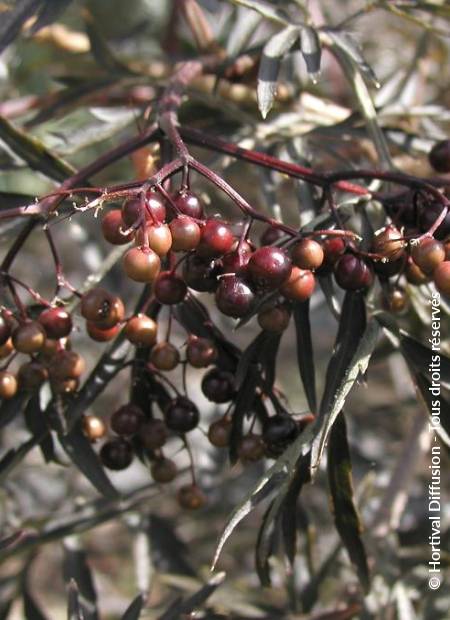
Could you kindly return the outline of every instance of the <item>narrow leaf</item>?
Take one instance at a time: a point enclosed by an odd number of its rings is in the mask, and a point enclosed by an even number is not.
[[[73,0],[45,0],[39,10],[37,18],[30,30],[30,34],[34,34],[44,27],[54,22],[66,9]]]
[[[316,412],[317,408],[314,357],[311,334],[310,315],[310,308],[309,299],[307,301],[295,304],[293,310],[296,331],[297,345],[297,357],[300,374],[304,390],[307,400],[311,412]]]
[[[374,86],[379,87],[379,82],[373,70],[367,62],[364,57],[360,46],[351,33],[339,30],[324,28],[323,30],[330,38],[335,46],[338,48],[355,63],[356,63],[362,73]]]
[[[86,554],[84,550],[76,547],[72,547],[69,538],[64,546],[64,558],[63,567],[64,579],[68,584],[72,579],[77,583],[80,597],[80,604],[85,620],[98,620],[98,615],[96,607],[97,603],[97,596],[90,568],[88,563]]]
[[[79,599],[79,594],[78,587],[75,581],[71,580],[68,591],[68,620],[85,620],[82,611]]]
[[[16,0],[15,7],[8,11],[2,12],[0,26],[0,53],[18,36],[23,26],[27,19],[34,15],[42,0]]]
[[[358,577],[365,592],[369,591],[369,570],[365,550],[360,535],[362,528],[353,497],[352,469],[349,448],[347,440],[346,424],[343,411],[338,416],[330,434],[327,469],[329,486],[331,495],[331,506],[336,528],[355,568]]]
[[[138,620],[140,617],[144,602],[144,596],[140,593],[131,603],[126,610],[122,616],[121,620]]]
[[[314,83],[317,82],[320,73],[321,57],[321,47],[319,35],[316,30],[308,26],[304,26],[300,32],[300,49],[307,68],[307,71]]]
[[[48,616],[45,615],[40,608],[27,588],[23,592],[23,598],[24,618],[27,620],[48,620]]]
[[[190,597],[175,604],[166,612],[157,619],[160,620],[178,620],[184,617],[190,617],[196,609],[204,603],[223,582],[226,576],[224,572],[220,572],[215,575],[201,588]]]
[[[67,435],[60,434],[59,438],[65,450],[73,462],[97,490],[106,497],[113,498],[117,498],[119,494],[110,481],[104,470],[96,453],[93,449],[91,444],[84,434],[82,430],[81,420],[79,419]]]

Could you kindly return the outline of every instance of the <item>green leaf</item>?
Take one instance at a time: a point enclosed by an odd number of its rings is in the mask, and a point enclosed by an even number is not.
[[[314,360],[314,354],[312,344],[310,318],[310,307],[309,300],[303,302],[294,304],[293,313],[296,331],[297,345],[297,355],[298,365],[303,386],[309,407],[312,412],[316,412],[317,408]]]
[[[77,583],[80,596],[80,605],[83,614],[84,620],[98,620],[97,603],[97,596],[93,580],[85,551],[79,548],[73,548],[69,540],[64,546],[64,553],[63,572],[66,583],[70,583],[72,579]]]
[[[0,137],[14,153],[28,164],[31,168],[40,172],[49,178],[58,181],[63,182],[68,176],[72,176],[76,171],[71,165],[52,153],[42,142],[17,128],[11,123],[4,118],[0,116]]]
[[[361,523],[355,505],[353,497],[352,469],[349,448],[347,440],[346,424],[343,412],[340,412],[331,430],[328,449],[328,461],[327,468],[329,485],[331,496],[331,506],[336,528],[355,568],[358,577],[365,592],[369,591],[369,571],[366,554],[360,534],[362,529]]]
[[[84,620],[83,614],[80,603],[78,586],[74,580],[71,580],[68,590],[68,620]]]
[[[31,437],[31,438],[18,446],[7,451],[0,460],[0,485],[4,482],[16,466],[19,465],[28,454],[39,442],[40,437]]]
[[[1,14],[0,33],[0,53],[19,35],[22,27],[28,18],[34,15],[42,0],[16,0],[15,7]]]

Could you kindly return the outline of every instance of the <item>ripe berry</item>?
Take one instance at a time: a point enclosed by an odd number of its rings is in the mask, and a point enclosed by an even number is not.
[[[121,407],[112,414],[110,421],[111,428],[116,434],[126,436],[131,436],[137,433],[141,425],[143,424],[145,417],[141,409],[135,405],[130,403]]]
[[[189,484],[191,485],[186,485],[180,488],[177,495],[177,499],[180,506],[185,509],[194,510],[202,508],[206,503],[206,498],[203,492],[198,486],[194,484]]]
[[[382,300],[383,307],[387,310],[395,314],[400,314],[405,311],[408,306],[409,300],[408,296],[404,290],[400,288],[394,288],[385,295]]]
[[[215,291],[219,283],[217,277],[220,272],[220,266],[214,262],[208,259],[204,259],[194,254],[187,257],[183,264],[183,277],[188,287],[199,292],[211,292]]]
[[[51,383],[51,388],[54,394],[68,394],[76,392],[79,386],[79,379],[68,378],[68,379],[51,380],[50,385]]]
[[[108,329],[114,326],[123,320],[125,313],[125,309],[122,300],[118,297],[111,294],[101,287],[96,287],[84,294],[81,301],[81,313],[84,318],[89,321],[95,322],[100,329]]]
[[[450,295],[450,261],[445,261],[440,263],[433,273],[434,282],[438,290],[442,293],[446,295]]]
[[[131,227],[135,225],[140,221],[159,222],[164,222],[166,215],[166,210],[163,199],[155,191],[149,191],[143,204],[140,198],[133,198],[124,202],[121,213],[123,221],[127,227]]]
[[[224,274],[231,274],[244,275],[249,261],[252,254],[252,250],[248,243],[242,246],[225,255],[222,260],[222,270]]]
[[[324,264],[328,266],[334,265],[339,258],[343,255],[346,249],[346,245],[344,239],[340,237],[331,237],[323,241],[322,245],[324,253]]]
[[[114,209],[105,214],[106,215],[102,218],[101,227],[105,240],[114,245],[123,245],[129,243],[133,238],[133,232],[129,232],[126,234],[123,232],[127,227],[124,221],[123,222],[121,211],[118,209]]]
[[[391,260],[395,260],[401,257],[404,253],[405,249],[404,250],[405,243],[402,239],[402,236],[399,230],[393,225],[388,225],[376,233],[372,242],[372,252],[380,255]]]
[[[197,219],[203,219],[204,215],[204,207],[202,202],[196,194],[186,189],[182,189],[172,197],[172,198],[179,212],[192,218]]]
[[[197,248],[198,255],[204,258],[213,258],[221,256],[231,251],[234,241],[233,233],[227,224],[220,220],[212,219],[208,219],[202,229],[200,242]]]
[[[12,335],[12,340],[14,347],[18,352],[31,354],[36,353],[41,350],[45,342],[45,330],[38,321],[26,321],[15,329]]]
[[[48,366],[49,375],[52,380],[78,379],[84,372],[86,368],[86,364],[84,358],[75,351],[61,350],[55,353],[51,359]]]
[[[381,260],[373,262],[374,271],[382,278],[388,278],[399,274],[402,270],[404,266],[405,262],[403,257],[396,260],[390,260],[385,262]]]
[[[0,346],[0,360],[3,359],[7,358],[13,352],[14,348],[12,341],[10,337],[4,344]]]
[[[272,226],[268,226],[262,233],[260,238],[260,242],[261,246],[266,246],[273,245],[279,241],[279,240],[285,236],[285,233],[281,229]]]
[[[289,277],[292,269],[292,263],[285,251],[279,248],[271,246],[265,246],[256,250],[251,257],[247,267],[249,276],[254,283],[259,287],[272,290],[277,288],[283,284]]]
[[[154,281],[159,273],[161,264],[159,256],[152,250],[147,248],[140,248],[136,247],[128,250],[123,259],[123,263],[125,271],[129,278],[135,281],[145,283],[150,283]]]
[[[133,452],[132,445],[126,440],[122,438],[116,438],[105,443],[100,450],[100,459],[103,465],[109,469],[117,471],[125,469],[130,465],[133,459]]]
[[[265,445],[261,436],[253,433],[249,433],[240,440],[237,450],[239,458],[244,462],[255,462],[263,458],[265,451]]]
[[[158,224],[156,225],[148,225],[144,228],[138,229],[135,240],[136,246],[145,246],[147,243],[151,250],[152,250],[161,257],[166,256],[171,249],[172,245],[172,235],[169,226],[165,224]]]
[[[199,225],[191,218],[185,215],[180,215],[171,221],[169,226],[172,236],[172,251],[189,251],[195,249],[199,244],[201,236],[201,230]]]
[[[421,232],[427,232],[432,226],[441,213],[443,208],[441,204],[435,203],[430,203],[432,204],[423,205],[419,214],[419,227]],[[433,234],[435,238],[442,241],[443,240],[450,235],[450,211],[448,211],[443,221]]]
[[[310,270],[319,268],[322,264],[324,259],[324,251],[322,245],[313,239],[303,239],[296,243],[292,249],[291,256],[293,264],[302,269]]]
[[[422,271],[416,263],[411,259],[409,259],[405,269],[405,273],[407,281],[411,284],[415,285],[419,285],[424,284],[430,281],[430,277]]]
[[[202,380],[201,387],[202,391],[206,398],[212,402],[219,404],[227,402],[231,400],[235,394],[234,383],[234,376],[229,372],[215,367],[205,374]]]
[[[415,226],[417,222],[417,210],[416,206],[412,201],[408,202],[398,201],[390,203],[385,203],[385,209],[388,215],[394,220],[401,223],[405,226]]]
[[[83,431],[87,438],[92,442],[94,442],[102,438],[106,435],[106,426],[102,419],[96,416],[92,415],[85,415],[82,419],[82,425]]]
[[[18,384],[15,375],[9,372],[5,371],[0,371],[0,398],[5,399],[10,399],[14,397],[17,392]]]
[[[261,328],[266,331],[276,333],[281,333],[288,327],[290,318],[290,311],[284,306],[277,306],[261,311],[258,315],[258,322]]]
[[[262,436],[265,443],[269,447],[270,453],[276,456],[290,443],[295,439],[298,434],[298,428],[296,422],[290,415],[284,414],[277,414],[274,416],[267,419],[263,427],[263,434]]]
[[[315,286],[315,279],[314,274],[310,271],[301,269],[297,267],[293,267],[290,275],[287,281],[280,287],[280,291],[283,295],[285,297],[289,299],[302,302],[308,299],[312,296]]]
[[[196,368],[205,368],[216,361],[218,354],[217,350],[213,342],[206,338],[191,336],[189,339],[186,350],[186,358],[190,365]]]
[[[235,318],[239,318],[245,316],[251,309],[254,302],[255,296],[249,285],[240,277],[232,275],[224,275],[221,279],[215,295],[216,305],[221,312],[226,315]]]
[[[435,143],[428,155],[430,164],[437,172],[442,173],[446,173],[450,172],[450,139],[446,139]]]
[[[38,361],[32,360],[21,365],[18,371],[17,377],[21,389],[28,391],[33,391],[39,388],[48,378],[49,374],[45,366]]]
[[[141,346],[151,347],[156,343],[157,335],[157,323],[152,318],[140,313],[135,316],[130,318],[127,322],[124,331],[125,337],[133,344]]]
[[[425,274],[431,274],[438,265],[445,260],[445,249],[443,244],[439,241],[431,237],[425,237],[416,245],[412,247],[411,254],[414,261]]]
[[[173,370],[178,364],[180,360],[180,355],[178,350],[175,346],[168,342],[162,342],[155,345],[152,349],[150,356],[150,361],[158,370],[167,371]]]
[[[110,328],[104,329],[98,326],[98,323],[90,321],[86,321],[86,329],[88,334],[92,340],[99,342],[108,342],[112,340],[116,337],[120,330],[120,325],[116,325]]]
[[[143,423],[138,432],[139,439],[147,450],[155,450],[163,447],[167,440],[168,436],[168,429],[164,421],[157,419],[153,419]]]
[[[171,430],[178,433],[186,433],[194,429],[198,425],[199,419],[199,412],[195,404],[187,398],[183,396],[179,396],[168,404],[164,411],[164,417],[167,427]]]
[[[450,260],[450,238],[446,240],[444,244],[445,254],[445,261],[446,261]]]
[[[226,447],[229,445],[232,426],[232,421],[228,417],[224,417],[216,421],[211,424],[208,430],[208,438],[211,444],[217,447]]]
[[[345,290],[358,290],[367,288],[373,283],[373,275],[367,263],[362,259],[352,254],[344,254],[337,262],[335,266],[335,277],[338,285]]]
[[[155,296],[160,303],[167,305],[172,305],[180,303],[185,297],[187,293],[187,286],[183,279],[175,273],[171,271],[166,271],[160,273],[155,282],[154,291]]]
[[[70,315],[65,309],[58,307],[53,308],[49,308],[42,311],[38,318],[39,322],[43,327],[48,338],[57,340],[68,336],[72,329],[72,320]]]
[[[151,475],[154,481],[162,484],[170,482],[174,480],[177,474],[177,468],[175,463],[171,459],[165,458],[160,458],[153,462],[151,466]]]
[[[11,335],[12,330],[10,321],[7,319],[1,314],[0,315],[0,346],[3,346],[9,339]]]

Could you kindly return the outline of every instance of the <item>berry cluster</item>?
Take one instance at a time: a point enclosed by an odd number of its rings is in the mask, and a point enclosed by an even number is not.
[[[381,286],[383,307],[393,313],[402,313],[408,306],[407,284],[420,285],[432,280],[441,294],[450,295],[450,213],[434,226],[443,209],[441,205],[416,199],[388,201],[383,205],[391,222],[374,234],[370,245],[356,243],[357,236],[351,231],[333,229],[301,233],[265,217],[267,226],[258,240],[251,235],[252,217],[236,232],[236,225],[207,215],[203,200],[186,186],[172,195],[159,186],[125,199],[121,209],[111,209],[102,217],[101,228],[105,240],[114,245],[129,245],[123,256],[123,271],[130,280],[146,285],[149,295],[140,312],[128,317],[122,298],[101,287],[96,287],[79,296],[79,307],[88,337],[97,342],[111,341],[120,334],[146,355],[138,371],[141,376],[158,376],[176,395],[167,397],[158,419],[133,403],[125,404],[111,415],[109,426],[113,436],[105,440],[99,452],[102,465],[112,470],[122,470],[130,465],[135,454],[149,463],[152,476],[157,483],[170,483],[177,475],[177,464],[163,452],[170,436],[180,437],[189,453],[187,435],[199,425],[200,413],[195,403],[177,389],[164,374],[180,366],[207,369],[201,381],[202,392],[209,401],[218,404],[230,403],[236,396],[235,376],[230,368],[221,366],[217,344],[213,339],[187,334],[185,356],[169,339],[174,306],[203,293],[210,293],[219,312],[234,319],[246,320],[257,314],[258,325],[267,333],[280,334],[289,326],[293,305],[308,301],[314,292],[317,278],[333,276],[337,286],[346,291],[369,291],[377,278]],[[9,280],[17,311],[4,308],[0,316],[0,359],[6,360],[0,372],[0,397],[11,400],[19,390],[36,391],[47,381],[55,395],[67,395],[76,391],[86,365],[80,354],[72,350],[69,338],[73,328],[73,317],[64,307],[42,299],[39,307],[25,308],[14,292],[14,281]],[[297,416],[289,414],[276,402],[273,414],[258,418],[256,413],[247,432],[238,436],[237,455],[243,463],[279,456],[313,418],[312,414]],[[234,429],[232,406],[210,426],[207,435],[211,444],[221,448],[229,446]],[[178,498],[181,507],[196,508],[204,505],[205,497],[196,483],[193,467],[193,482],[179,489]],[[108,431],[102,419],[87,414],[83,420],[84,433],[94,442],[104,438]],[[157,318],[147,311],[153,302],[160,309],[167,306],[170,313],[169,326],[164,339],[159,339]],[[442,169],[442,145],[429,157],[437,169]],[[14,372],[8,369],[18,353],[29,358]]]

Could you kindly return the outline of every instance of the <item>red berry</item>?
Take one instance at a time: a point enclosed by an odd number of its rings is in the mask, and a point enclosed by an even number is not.
[[[155,282],[154,291],[155,296],[160,303],[167,305],[172,305],[180,303],[185,297],[187,293],[187,286],[183,279],[175,273],[170,271],[166,271],[160,273]]]
[[[211,444],[217,447],[225,447],[229,446],[232,427],[232,421],[228,417],[224,417],[216,421],[211,424],[208,430],[208,438]]]
[[[358,290],[367,288],[373,283],[373,275],[367,263],[362,259],[352,254],[344,254],[337,262],[335,266],[335,276],[337,284],[342,288],[346,290]]]
[[[249,433],[240,440],[237,450],[239,458],[245,463],[250,462],[255,462],[263,458],[265,451],[265,445],[261,436],[253,433]]]
[[[164,421],[157,419],[146,421],[140,428],[138,434],[139,439],[147,450],[155,450],[163,447],[167,440],[168,436],[168,429]]]
[[[346,245],[344,239],[340,237],[330,237],[323,241],[322,245],[324,253],[324,259],[322,264],[318,271],[319,274],[325,274],[330,272],[333,268],[338,259],[343,255],[346,249]]]
[[[165,224],[158,224],[156,225],[147,225],[144,227],[139,228],[136,234],[135,242],[137,246],[148,246],[161,257],[166,256],[171,249],[172,245],[172,235],[169,226]]]
[[[65,309],[58,307],[53,308],[49,308],[42,311],[38,318],[39,322],[43,327],[48,338],[57,340],[68,336],[72,329],[72,320],[70,315]]]
[[[204,375],[201,385],[202,392],[209,401],[220,404],[230,401],[235,394],[234,381],[234,377],[230,372],[222,370],[218,368],[213,368]]]
[[[290,319],[290,311],[284,306],[277,306],[261,311],[258,315],[258,322],[261,328],[266,331],[276,333],[281,333],[288,327]]]
[[[83,431],[87,438],[92,442],[94,442],[104,437],[107,431],[105,423],[99,417],[92,415],[85,415],[82,419],[82,425]]]
[[[110,328],[104,329],[98,326],[98,323],[91,321],[86,321],[86,330],[88,334],[91,339],[97,342],[108,342],[112,340],[116,337],[120,330],[120,325],[116,325]]]
[[[383,298],[382,302],[385,309],[395,314],[400,314],[404,312],[408,306],[409,299],[408,296],[404,290],[400,288],[394,288],[388,291],[386,295]]]
[[[216,290],[219,283],[217,276],[220,274],[220,266],[216,263],[208,259],[204,259],[194,254],[187,257],[183,264],[183,278],[189,288],[199,292],[212,292]]]
[[[133,344],[141,346],[151,347],[156,343],[157,335],[157,323],[149,317],[143,314],[138,314],[128,320],[124,330],[125,337]]]
[[[372,252],[380,255],[390,260],[395,260],[401,257],[405,251],[405,243],[399,230],[394,225],[388,225],[376,233],[372,242]]]
[[[180,215],[171,221],[170,225],[169,225],[172,236],[172,251],[189,251],[195,249],[199,244],[201,236],[201,230],[199,225],[191,218],[185,215]]]
[[[215,295],[215,299],[218,309],[225,315],[235,318],[241,318],[249,313],[253,305],[255,296],[249,285],[240,277],[232,275],[224,275],[221,279]]]
[[[446,173],[450,172],[450,139],[446,139],[434,144],[428,155],[430,164],[437,172],[442,173]]]
[[[17,376],[20,388],[29,391],[37,390],[48,378],[49,374],[45,366],[38,361],[32,360],[21,365],[18,371],[18,375]]]
[[[180,355],[178,350],[175,346],[168,342],[162,342],[155,345],[152,349],[150,356],[150,361],[158,370],[167,371],[173,370],[178,364],[180,360]]]
[[[185,189],[182,189],[172,197],[172,198],[179,212],[192,218],[197,219],[202,219],[204,216],[204,207],[202,202],[198,196],[189,190]]]
[[[218,354],[217,350],[213,342],[206,338],[193,336],[189,338],[186,351],[186,358],[190,365],[196,368],[205,368],[216,361]]]
[[[202,229],[200,242],[197,248],[198,255],[205,258],[211,258],[218,257],[230,252],[234,242],[234,237],[232,232],[228,225],[220,220],[208,219]]]
[[[125,271],[129,278],[135,281],[145,283],[150,283],[154,281],[159,273],[161,264],[159,256],[152,249],[141,248],[132,248],[124,255],[123,263]]]
[[[424,284],[430,281],[430,277],[424,273],[412,259],[409,259],[406,268],[405,273],[407,281],[411,284],[415,285],[419,285]]]
[[[443,244],[439,241],[431,237],[425,237],[416,245],[412,247],[411,254],[414,261],[421,270],[426,274],[431,274],[438,265],[445,260],[445,249]]]
[[[12,340],[14,347],[18,352],[31,354],[39,352],[45,344],[45,333],[44,329],[38,321],[26,321],[15,329],[12,335]]]
[[[442,293],[446,295],[450,296],[450,261],[445,261],[440,263],[433,273],[434,282],[438,290]]]
[[[252,254],[251,248],[241,247],[228,253],[223,257],[222,262],[222,270],[224,274],[232,274],[243,275],[245,274],[245,270]]]
[[[131,463],[133,459],[133,450],[131,444],[126,440],[122,438],[118,438],[106,442],[102,447],[100,451],[100,459],[103,465],[109,469],[119,471],[127,468]]]
[[[129,232],[125,235],[123,231],[128,228],[122,218],[121,210],[117,209],[114,209],[105,214],[105,215],[102,219],[101,226],[103,235],[106,241],[115,245],[123,245],[129,243],[133,238],[133,232]]]
[[[166,209],[164,200],[160,194],[156,191],[151,189],[147,192],[145,204],[146,210],[145,210],[147,219],[154,222],[163,222],[166,218]]]
[[[7,400],[13,398],[17,392],[18,384],[15,375],[9,372],[5,371],[0,371],[0,398]]]
[[[121,407],[112,414],[110,422],[111,429],[118,435],[129,436],[135,435],[144,421],[145,417],[141,409],[137,406],[130,403]]]
[[[9,357],[10,354],[14,351],[14,347],[12,341],[10,337],[4,344],[0,346],[0,360]]]
[[[256,250],[251,257],[247,267],[249,276],[255,284],[259,287],[272,290],[279,287],[289,278],[292,267],[292,262],[284,250],[273,246],[265,246]]]
[[[53,355],[49,363],[48,368],[50,378],[54,381],[69,379],[77,379],[85,372],[86,366],[85,360],[81,355],[74,351],[60,350]]]
[[[195,404],[187,398],[183,396],[179,396],[168,404],[164,411],[164,417],[167,427],[171,430],[178,433],[186,433],[193,430],[198,425],[199,419],[199,412]]]
[[[324,251],[322,245],[313,239],[302,239],[293,246],[291,255],[293,264],[302,269],[310,270],[319,268],[322,264],[324,259]]]
[[[203,492],[198,486],[194,484],[189,484],[191,485],[186,485],[180,488],[177,495],[177,499],[180,506],[185,509],[194,510],[202,508],[206,503],[206,498]]]
[[[312,296],[315,286],[315,279],[314,274],[310,271],[301,269],[297,267],[293,267],[289,278],[280,288],[280,292],[288,299],[296,301],[304,301],[308,299]]]
[[[89,321],[95,322],[100,329],[108,329],[114,326],[123,320],[125,313],[125,309],[122,300],[118,297],[111,294],[103,288],[96,287],[84,294],[81,301],[81,313],[84,318]]]
[[[126,227],[131,227],[135,226],[140,222],[142,223],[146,221],[151,223],[155,222],[164,222],[166,215],[166,209],[162,198],[156,192],[150,191],[147,195],[146,199],[143,202],[140,197],[129,199],[123,203],[121,214]]]
[[[177,468],[175,463],[171,459],[165,458],[160,458],[152,463],[151,468],[151,474],[154,481],[162,484],[170,482],[174,480],[177,474]]]

